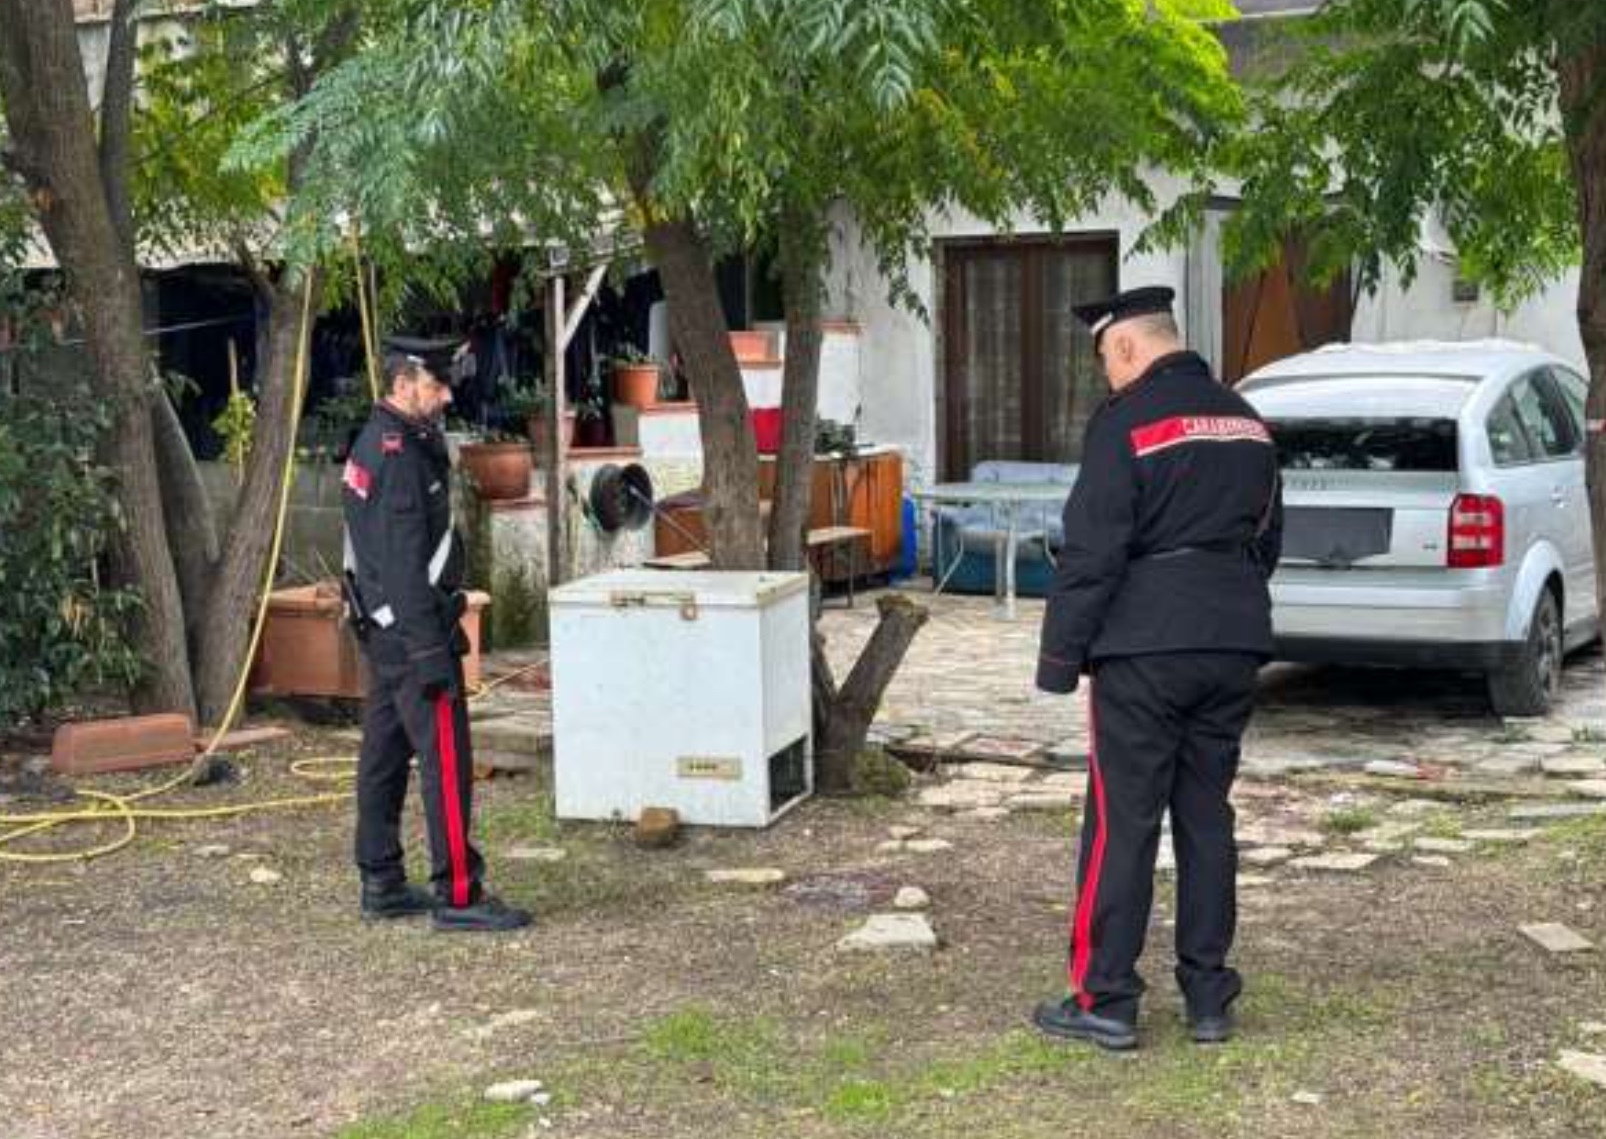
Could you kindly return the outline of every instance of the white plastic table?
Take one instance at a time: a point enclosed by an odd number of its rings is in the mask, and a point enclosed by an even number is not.
[[[1040,529],[1025,533],[1020,526],[1020,514],[1026,506],[1045,504],[1063,506],[1073,488],[1069,484],[1041,482],[990,482],[941,483],[913,491],[911,495],[932,513],[932,533],[936,530],[935,510],[940,506],[985,504],[996,507],[1004,522],[1003,547],[999,552],[999,564],[995,579],[995,592],[1003,615],[1012,619],[1015,615],[1015,556],[1021,538],[1040,537],[1046,542],[1046,536]],[[933,564],[934,593],[939,594],[946,583],[946,576],[939,581],[935,575],[935,558]],[[962,545],[958,557],[965,556]]]

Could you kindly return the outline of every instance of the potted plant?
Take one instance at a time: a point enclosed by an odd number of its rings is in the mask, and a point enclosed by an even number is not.
[[[659,363],[642,353],[632,345],[625,344],[612,358],[613,392],[617,402],[641,408],[654,406],[657,402],[661,369]]]
[[[498,406],[504,419],[511,424],[523,424],[531,441],[538,439],[540,418],[547,412],[547,399],[538,379],[523,381],[511,376],[503,376],[498,383]]]
[[[461,444],[458,454],[461,466],[480,498],[490,501],[502,501],[522,498],[528,494],[533,468],[533,455],[529,438],[524,433],[492,428],[480,430],[477,440]]]
[[[583,393],[575,405],[576,419],[573,446],[580,448],[608,446],[609,440],[609,427],[606,398],[600,388],[594,388]]]

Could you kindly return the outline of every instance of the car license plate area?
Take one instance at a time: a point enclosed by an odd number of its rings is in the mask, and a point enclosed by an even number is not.
[[[1378,508],[1307,507],[1290,507],[1285,510],[1282,554],[1285,559],[1307,561],[1330,566],[1346,566],[1362,559],[1389,553],[1392,544],[1393,510]]]

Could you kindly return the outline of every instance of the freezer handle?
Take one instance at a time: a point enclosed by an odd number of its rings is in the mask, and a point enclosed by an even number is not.
[[[699,609],[695,593],[680,591],[615,591],[610,594],[610,605],[615,608],[677,607],[683,620],[694,621],[698,619]]]

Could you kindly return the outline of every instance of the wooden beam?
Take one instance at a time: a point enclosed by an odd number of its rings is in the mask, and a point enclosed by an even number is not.
[[[604,261],[593,267],[582,291],[568,309],[563,321],[560,343],[561,350],[566,350],[570,344],[586,311],[595,297],[606,274],[608,264]]]
[[[549,427],[552,444],[546,476],[546,503],[548,530],[547,586],[549,590],[563,583],[567,570],[566,537],[567,533],[566,456],[569,441],[564,437],[564,355],[570,337],[564,333],[567,322],[564,299],[565,278],[560,274],[555,274],[546,280],[544,376],[550,397],[548,401]]]

